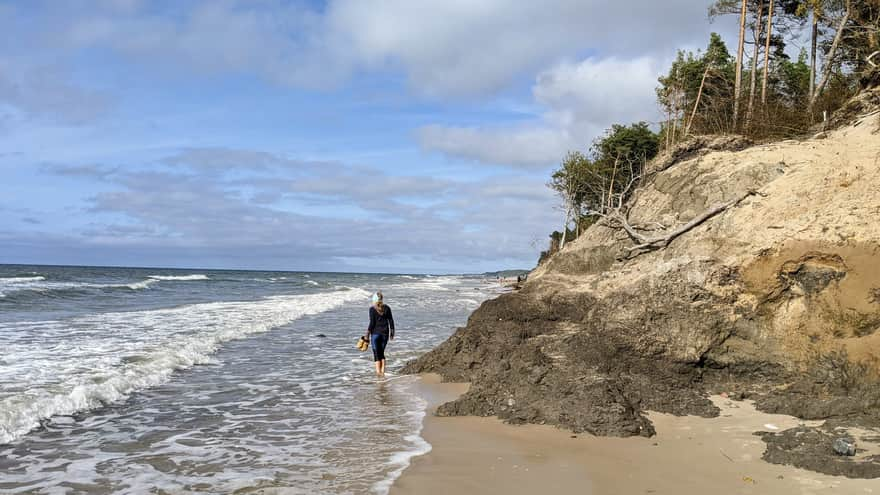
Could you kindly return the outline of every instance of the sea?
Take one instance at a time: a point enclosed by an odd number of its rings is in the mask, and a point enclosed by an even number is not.
[[[398,374],[404,363],[431,349],[452,334],[483,301],[503,291],[495,281],[476,276],[450,276],[0,265],[0,493],[22,494],[123,493],[185,494],[190,493],[341,494],[386,493],[413,457],[431,450],[420,434],[426,403],[415,391],[415,377]],[[376,378],[370,351],[358,352],[355,341],[366,331],[371,294],[381,289],[394,315],[397,331],[388,348],[387,377]]]

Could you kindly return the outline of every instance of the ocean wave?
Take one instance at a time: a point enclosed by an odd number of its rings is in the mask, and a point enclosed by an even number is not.
[[[20,299],[29,300],[35,296],[44,297],[63,297],[68,295],[82,293],[89,290],[111,290],[115,289],[136,290],[146,289],[160,280],[151,279],[125,284],[121,283],[113,284],[108,284],[84,282],[67,282],[47,281],[40,276],[40,280],[21,282],[5,286],[0,283],[0,298],[16,301]]]
[[[148,288],[155,283],[159,282],[161,280],[153,279],[147,279],[142,281],[141,281],[124,285],[126,287],[132,290],[140,290]]]
[[[153,284],[164,281],[190,281],[209,280],[209,276],[202,274],[193,274],[180,276],[160,275],[149,275],[147,279],[129,283],[105,283],[56,281],[46,280],[44,276],[0,278],[0,298],[24,297],[26,300],[28,296],[20,293],[34,293],[48,297],[56,296],[61,297],[91,289],[110,290],[114,289],[141,290],[150,288]]]
[[[23,283],[42,281],[46,278],[42,276],[16,276],[14,277],[0,277],[0,286],[5,285],[11,285]]]
[[[348,302],[369,297],[369,293],[358,288],[310,295],[276,296],[253,302],[225,302],[197,304],[168,309],[101,314],[64,321],[33,322],[28,325],[41,328],[46,334],[64,335],[70,326],[101,327],[106,333],[94,336],[93,345],[71,344],[62,338],[61,343],[49,350],[10,345],[9,360],[26,364],[30,369],[53,370],[41,382],[30,386],[23,392],[0,399],[0,444],[9,443],[36,428],[52,416],[65,416],[102,407],[126,399],[131,393],[165,383],[175,371],[213,362],[212,355],[226,342],[271,330],[305,316],[325,312]],[[133,335],[140,336],[140,341],[130,341]],[[113,354],[109,357],[99,348]]]
[[[205,280],[209,280],[209,276],[202,274],[191,274],[189,275],[183,275],[179,276],[175,275],[149,275],[147,278],[160,281],[190,281]]]

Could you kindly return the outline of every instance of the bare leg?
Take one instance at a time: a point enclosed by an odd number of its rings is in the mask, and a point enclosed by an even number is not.
[[[382,366],[382,361],[375,361],[375,365],[376,371],[377,376],[382,376],[383,371]]]
[[[380,375],[384,376],[385,372],[385,370],[386,360],[384,359],[380,361]]]

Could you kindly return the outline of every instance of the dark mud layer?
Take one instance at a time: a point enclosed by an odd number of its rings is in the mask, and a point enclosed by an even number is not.
[[[706,398],[703,368],[697,363],[677,363],[643,352],[644,343],[630,341],[625,333],[612,326],[591,324],[597,303],[586,295],[542,301],[526,291],[504,295],[486,303],[472,315],[467,326],[458,330],[451,338],[433,351],[406,365],[405,373],[436,372],[448,381],[467,381],[472,383],[469,392],[457,400],[439,407],[438,415],[496,416],[510,423],[552,424],[579,432],[610,436],[654,435],[654,428],[642,412],[651,410],[680,415],[690,414],[708,417],[717,415],[717,408]]]
[[[876,423],[874,428],[867,427],[865,422],[873,422],[869,417],[860,419],[838,420],[829,421],[818,427],[802,426],[775,433],[762,432],[756,433],[768,444],[763,459],[771,463],[789,465],[826,474],[854,478],[880,478],[880,427],[880,423]],[[855,442],[856,452],[854,456],[845,456],[837,454],[833,447],[834,439],[843,438]]]

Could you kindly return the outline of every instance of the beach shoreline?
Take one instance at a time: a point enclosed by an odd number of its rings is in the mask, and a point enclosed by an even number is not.
[[[710,397],[722,412],[717,418],[682,417],[650,412],[649,417],[656,427],[657,435],[653,437],[612,438],[573,433],[547,425],[508,425],[495,418],[469,417],[439,417],[434,414],[437,406],[467,391],[467,384],[442,383],[437,375],[425,374],[413,385],[428,404],[421,435],[433,447],[427,454],[411,459],[410,465],[390,488],[391,495],[458,493],[503,493],[510,495],[531,493],[626,494],[648,493],[665,494],[847,494],[880,493],[875,480],[829,476],[792,467],[767,463],[760,458],[766,445],[754,432],[782,430],[804,424],[802,420],[789,416],[761,413],[748,401],[736,401],[720,396]]]

